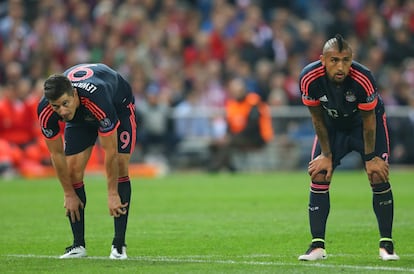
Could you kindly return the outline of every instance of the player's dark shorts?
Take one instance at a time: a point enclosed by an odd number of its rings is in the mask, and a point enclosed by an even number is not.
[[[328,127],[328,131],[333,160],[333,168],[335,168],[339,165],[342,158],[352,151],[358,152],[363,157],[365,153],[364,149],[363,128],[362,125],[349,131],[341,131],[331,127]],[[389,152],[389,138],[385,113],[377,114],[376,143],[375,154],[388,162]],[[315,140],[312,151],[311,160],[321,154],[321,149],[316,137]]]
[[[65,155],[73,155],[83,151],[89,147],[94,145],[97,139],[98,133],[98,126],[93,126],[90,124],[70,124],[70,126],[67,125],[65,129]],[[118,140],[118,152],[121,153],[131,154],[135,147],[136,135],[135,108],[132,101],[125,109],[125,111],[117,114],[120,121],[120,124],[117,130]]]

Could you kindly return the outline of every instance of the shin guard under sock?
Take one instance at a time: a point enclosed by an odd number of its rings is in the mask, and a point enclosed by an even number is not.
[[[131,196],[131,185],[129,177],[125,176],[118,179],[118,192],[120,196],[121,204],[128,203],[126,208],[127,212],[125,215],[120,215],[120,217],[114,217],[114,227],[115,233],[112,245],[119,247],[125,246],[125,237],[129,212]]]
[[[69,220],[74,239],[73,245],[78,246],[82,246],[86,247],[85,244],[84,232],[85,230],[84,213],[84,209],[86,205],[86,195],[83,181],[73,185],[75,191],[77,195],[84,205],[84,208],[79,208],[80,217],[79,221],[72,222],[70,217],[69,215]]]
[[[310,228],[312,236],[312,239],[317,239],[324,240],[325,236],[326,224],[330,209],[330,205],[329,186],[330,182],[312,182],[311,185],[309,204],[309,216]]]
[[[373,209],[375,213],[377,220],[380,234],[381,238],[387,238],[392,239],[392,233],[393,215],[394,209],[393,196],[389,182],[385,182],[387,183],[371,184],[373,195]]]

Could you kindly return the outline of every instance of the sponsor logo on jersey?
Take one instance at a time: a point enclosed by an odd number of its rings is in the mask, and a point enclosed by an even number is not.
[[[96,121],[95,117],[89,114],[87,114],[84,119],[86,121],[93,122],[91,121]]]
[[[354,102],[356,101],[356,97],[354,93],[351,91],[346,91],[345,94],[345,100],[348,102]]]
[[[321,102],[328,102],[328,99],[326,95],[325,95],[319,98],[320,103]]]

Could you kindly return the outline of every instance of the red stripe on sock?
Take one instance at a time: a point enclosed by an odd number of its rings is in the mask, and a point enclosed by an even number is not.
[[[311,183],[311,188],[316,189],[324,190],[328,190],[330,185],[329,184],[325,185],[319,184]]]
[[[118,183],[122,183],[130,181],[129,176],[126,176],[118,178]]]
[[[74,184],[73,183],[73,188],[76,189],[82,188],[84,186],[84,182],[82,181]]]

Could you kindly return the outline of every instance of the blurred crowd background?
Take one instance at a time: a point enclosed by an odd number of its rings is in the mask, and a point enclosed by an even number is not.
[[[324,42],[339,32],[351,43],[354,50],[354,59],[366,65],[376,77],[380,93],[389,108],[402,107],[406,110],[414,109],[414,0],[165,0],[38,0],[10,0],[0,2],[0,99],[12,101],[20,109],[27,107],[25,122],[10,128],[10,118],[0,108],[0,139],[9,135],[22,134],[26,137],[16,141],[21,148],[39,137],[37,128],[28,136],[30,126],[37,125],[36,118],[27,112],[35,113],[35,105],[42,92],[44,78],[78,63],[97,62],[105,63],[121,73],[130,83],[135,94],[139,124],[137,150],[144,155],[149,153],[153,143],[163,144],[162,154],[168,159],[175,153],[180,142],[190,136],[195,136],[200,140],[222,134],[223,128],[219,113],[228,97],[225,84],[226,75],[237,75],[243,78],[249,91],[258,93],[273,109],[302,106],[298,84],[298,74],[306,64],[318,59]],[[392,163],[414,164],[414,151],[411,144],[414,134],[414,111],[389,120],[392,143]],[[191,124],[180,124],[179,119],[187,115],[197,120]],[[288,134],[284,128],[279,135]],[[275,140],[283,138],[276,133]],[[275,129],[279,128],[275,118]]]

